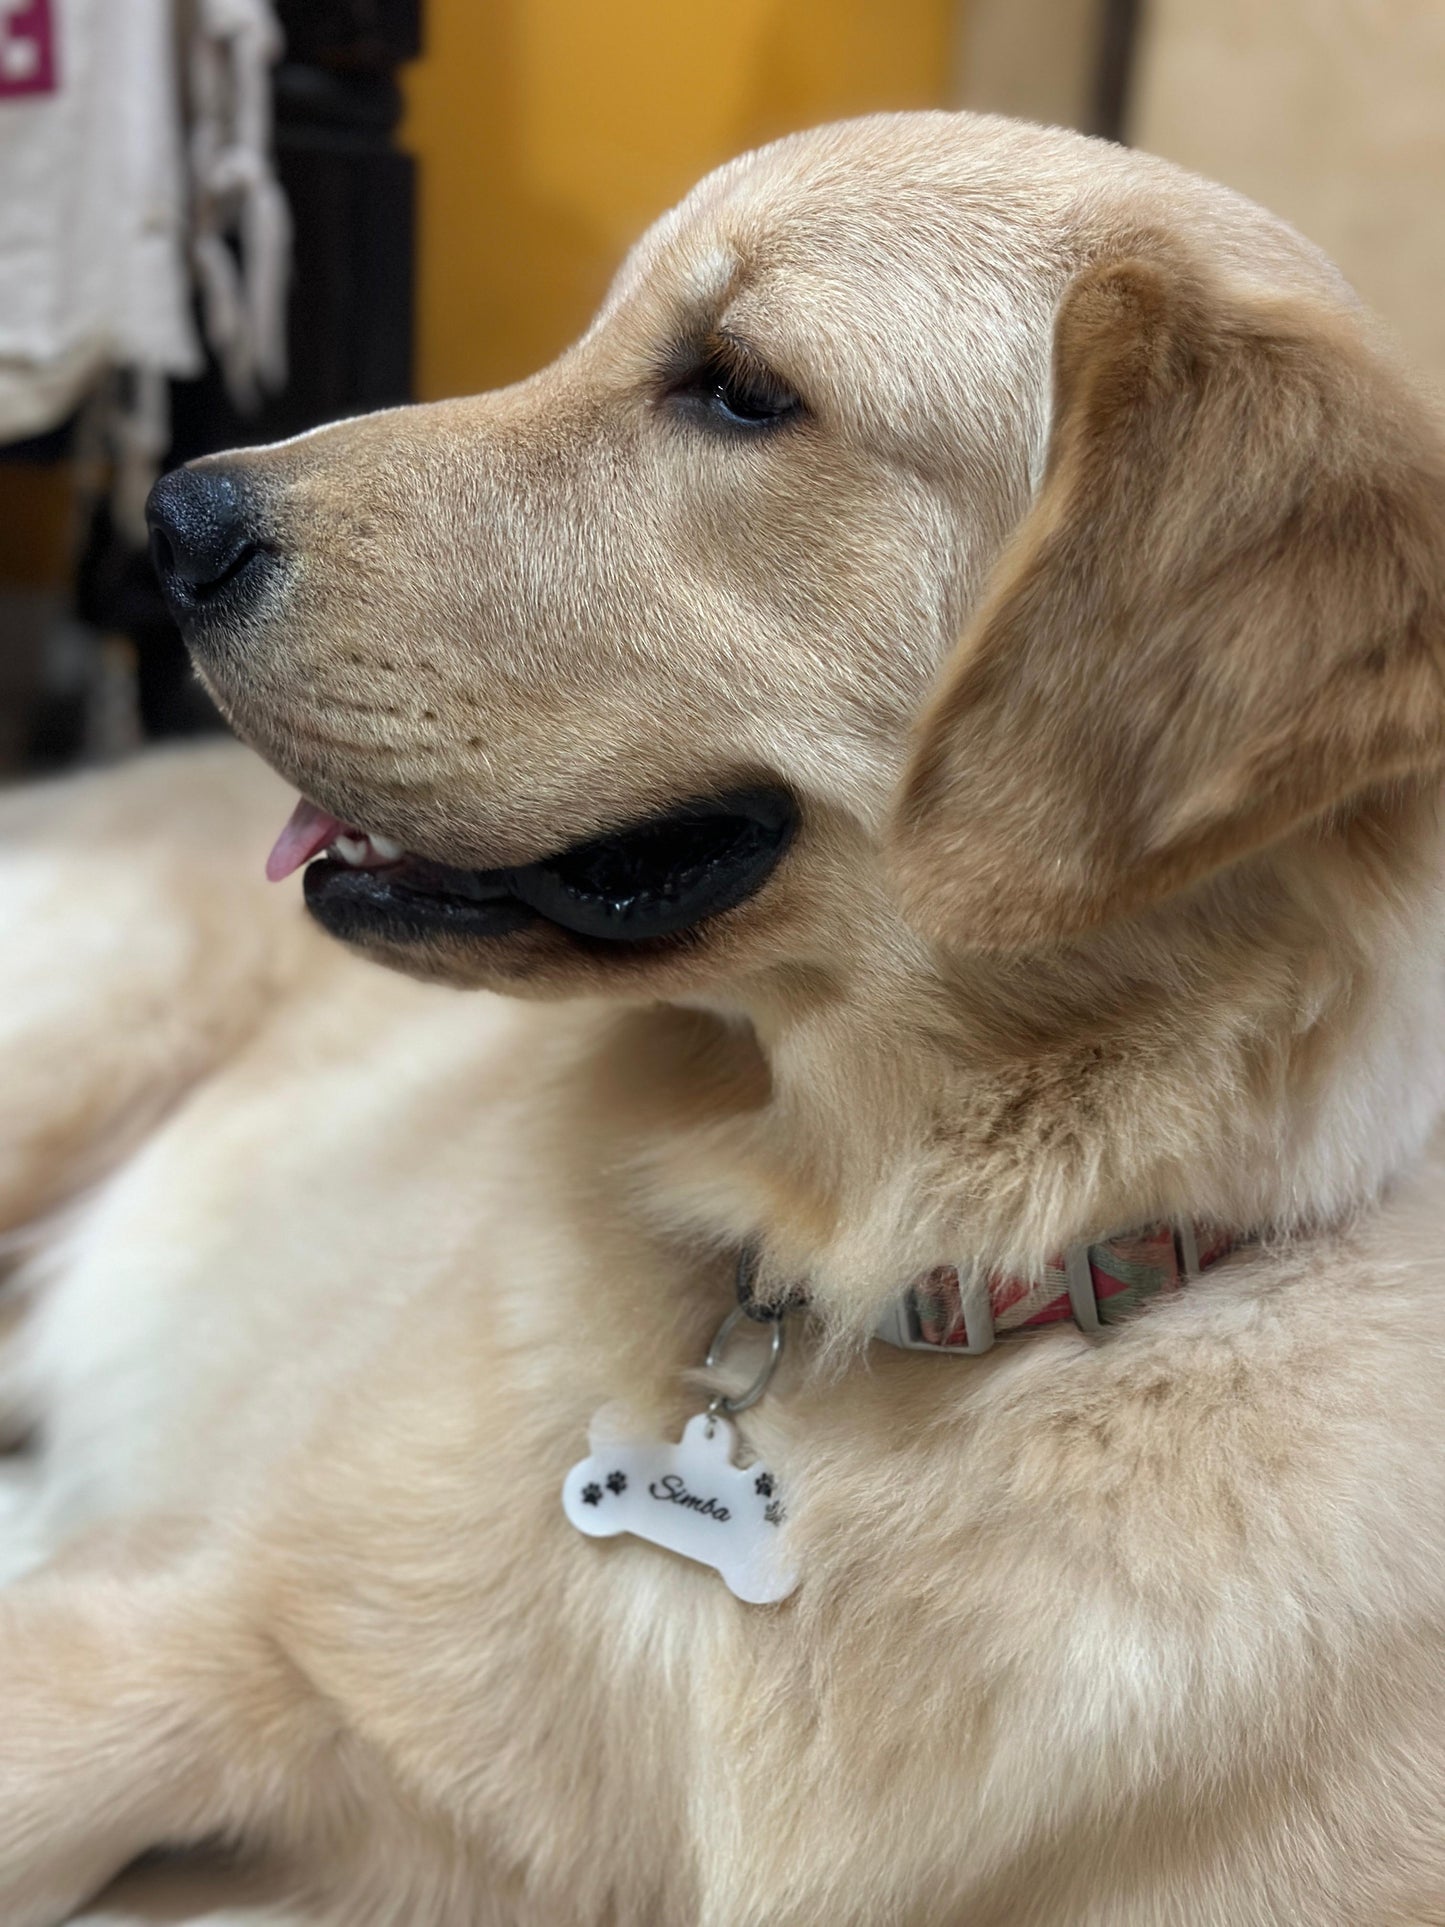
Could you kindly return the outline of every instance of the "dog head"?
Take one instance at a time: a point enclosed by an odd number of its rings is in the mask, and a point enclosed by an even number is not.
[[[546,372],[501,393],[349,421],[273,447],[211,458],[159,483],[152,505],[157,560],[201,674],[240,733],[312,800],[311,832],[358,831],[307,874],[307,899],[323,924],[392,964],[451,981],[516,989],[692,994],[799,966],[846,974],[851,959],[884,946],[1038,946],[1131,914],[1387,784],[1439,767],[1444,739],[1440,446],[1327,264],[1259,210],[1154,162],[1064,134],[942,114],[865,121],[782,142],[714,175],[638,245],[587,335]]]

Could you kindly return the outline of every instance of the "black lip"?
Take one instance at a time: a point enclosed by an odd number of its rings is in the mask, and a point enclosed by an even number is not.
[[[370,937],[400,944],[416,944],[440,935],[471,940],[506,936],[536,921],[533,911],[507,893],[468,896],[458,891],[408,889],[402,870],[409,874],[411,865],[376,871],[358,870],[326,858],[309,864],[302,882],[307,909],[329,933],[343,940],[360,941]]]
[[[356,870],[324,858],[307,868],[304,887],[307,906],[329,932],[346,939],[380,938],[393,943],[421,942],[431,937],[494,938],[543,922],[604,944],[637,944],[673,936],[738,905],[762,886],[790,843],[797,823],[796,805],[780,790],[747,790],[691,801],[610,834],[580,843],[530,865],[495,871],[469,871],[410,858],[383,870]]]

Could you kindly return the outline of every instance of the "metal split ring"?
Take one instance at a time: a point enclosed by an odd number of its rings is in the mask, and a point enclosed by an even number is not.
[[[709,1402],[707,1409],[709,1416],[725,1415],[732,1416],[749,1409],[763,1396],[779,1363],[784,1348],[784,1320],[779,1317],[771,1321],[771,1338],[769,1351],[752,1383],[741,1393],[734,1395],[716,1394]],[[705,1359],[705,1369],[712,1370],[719,1366],[735,1328],[747,1317],[746,1309],[739,1305],[727,1315],[713,1338]],[[755,1330],[757,1321],[750,1321]]]

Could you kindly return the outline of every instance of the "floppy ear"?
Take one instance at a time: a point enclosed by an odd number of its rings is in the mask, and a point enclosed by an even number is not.
[[[1042,489],[922,718],[891,832],[900,900],[920,929],[960,944],[1008,948],[1080,933],[1178,890],[1371,787],[1445,764],[1445,460],[1437,433],[1402,379],[1364,346],[1357,326],[1296,303],[1215,289],[1190,268],[1141,258],[1085,270],[1066,296],[1055,330],[1055,422]]]

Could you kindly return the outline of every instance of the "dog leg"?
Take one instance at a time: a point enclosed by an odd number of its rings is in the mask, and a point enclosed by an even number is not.
[[[125,1875],[71,1920],[70,1927],[321,1927],[318,1915],[295,1904],[289,1897],[293,1884],[262,1870],[243,1869],[225,1861],[217,1865],[213,1856],[201,1856],[179,1863],[168,1861],[146,1864]]]
[[[215,1839],[275,1839],[305,1815],[312,1821],[335,1778],[336,1721],[275,1644],[256,1631],[234,1603],[189,1568],[136,1580],[96,1573],[40,1575],[0,1597],[0,1919],[9,1927],[56,1927],[142,1853],[159,1846],[184,1847]]]
[[[6,935],[0,950],[0,1235],[40,1218],[123,1155],[178,1096],[230,1052],[323,941],[302,914],[295,893],[269,889],[261,875],[268,841],[285,817],[289,794],[256,758],[230,743],[146,756],[118,770],[20,789],[0,800],[0,894],[6,905]]]

